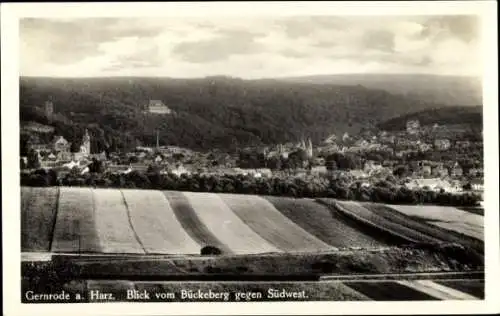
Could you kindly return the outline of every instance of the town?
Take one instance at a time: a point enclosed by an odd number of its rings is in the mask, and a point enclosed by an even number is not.
[[[348,188],[392,187],[396,189],[421,190],[432,192],[458,194],[472,193],[482,197],[483,191],[483,178],[482,135],[474,135],[462,126],[434,124],[430,126],[422,126],[418,120],[408,120],[404,131],[364,130],[356,135],[331,135],[319,144],[313,144],[310,138],[272,146],[244,147],[235,152],[225,152],[218,150],[199,152],[185,148],[160,144],[160,135],[156,134],[156,146],[138,146],[130,152],[117,152],[105,151],[97,153],[91,152],[92,137],[86,129],[79,146],[69,143],[63,136],[55,135],[50,143],[43,143],[35,137],[30,137],[28,156],[21,158],[21,180],[23,185],[77,185],[151,187],[151,175],[169,175],[177,178],[200,177],[238,177],[261,182],[265,179],[285,179],[293,183],[321,183],[322,179],[336,179]],[[184,183],[183,188],[206,191],[231,192],[235,190],[224,185],[187,188]],[[53,132],[50,127],[40,126],[30,128],[45,134]],[[46,115],[52,115],[53,102],[45,102]],[[312,193],[298,193],[291,191],[285,195],[316,196]],[[154,110],[164,113],[157,101],[152,102]],[[258,192],[269,193],[272,189],[261,188]],[[137,179],[128,184],[127,179]],[[313,192],[322,190],[310,188]]]

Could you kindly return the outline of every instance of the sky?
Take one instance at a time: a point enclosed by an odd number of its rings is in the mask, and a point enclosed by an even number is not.
[[[474,16],[318,16],[230,18],[226,17],[156,18],[76,18],[66,19],[24,18],[20,20],[20,76],[75,77],[131,76],[174,77],[188,78],[223,75],[250,79],[310,75],[360,73],[416,73],[446,75],[479,76],[482,72],[480,45],[480,20]]]

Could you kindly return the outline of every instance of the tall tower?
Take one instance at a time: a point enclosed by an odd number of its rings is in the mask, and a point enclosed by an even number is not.
[[[53,106],[53,102],[49,100],[45,102],[44,106],[44,110],[46,117],[50,120],[52,117],[54,107]]]
[[[86,129],[82,140],[81,151],[87,154],[89,154],[91,153],[90,148],[90,135],[88,134],[88,130]]]
[[[310,138],[308,138],[307,147],[306,151],[307,153],[308,158],[312,158],[313,154],[313,147],[312,142]]]
[[[157,129],[156,136],[156,149],[159,149],[159,132]]]

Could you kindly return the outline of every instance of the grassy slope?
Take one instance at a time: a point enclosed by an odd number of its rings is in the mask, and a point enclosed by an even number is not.
[[[388,239],[392,239],[393,244],[404,244],[420,242],[432,243],[438,241],[437,239],[411,230],[403,226],[396,223],[393,223],[363,207],[358,202],[346,201],[340,201],[332,199],[317,199],[318,202],[330,207],[333,211],[338,212],[359,222],[364,224],[365,226],[373,229],[382,235],[387,236]]]
[[[430,247],[417,246],[392,248],[373,250],[361,250],[337,251],[321,254],[317,253],[258,255],[211,257],[146,258],[134,258],[98,259],[72,258],[68,259],[64,257],[56,258],[52,261],[43,263],[22,262],[22,274],[27,281],[37,282],[39,276],[52,279],[56,282],[64,281],[64,274],[71,279],[77,278],[92,279],[123,279],[143,281],[148,280],[154,281],[167,280],[175,275],[182,276],[194,275],[198,274],[202,276],[226,274],[239,276],[266,275],[282,276],[287,275],[334,274],[341,275],[391,273],[481,271],[484,267],[484,260],[465,250],[460,254],[461,247],[441,245]]]
[[[388,245],[382,241],[377,240],[377,235],[371,236],[363,232],[362,227],[357,226],[353,222],[341,217],[339,213],[333,212],[324,206],[311,200],[302,200],[284,197],[272,197],[270,196],[265,198],[270,201],[281,213],[289,218],[304,229],[318,238],[331,245],[338,248],[351,247],[374,247]]]
[[[100,242],[97,235],[95,224],[93,197],[92,189],[88,188],[74,188],[60,187],[59,208],[52,243],[51,251],[56,252],[98,252],[102,251]]]
[[[233,253],[250,253],[278,252],[281,251],[273,245],[269,243],[252,230],[237,216],[233,212],[221,199],[217,194],[209,193],[199,193],[185,192],[184,194],[188,199],[197,215],[213,234],[231,249]]]
[[[22,187],[21,190],[21,251],[49,251],[50,249],[53,236],[53,231],[56,218],[59,194],[59,188],[34,188]]]
[[[444,242],[455,243],[459,243],[482,251],[484,247],[484,243],[476,239],[450,230],[444,229],[428,223],[424,220],[418,217],[411,217],[399,212],[395,212],[394,209],[382,204],[374,203],[364,203],[365,207],[371,210],[375,213],[386,218],[394,222],[427,235],[434,236]]]
[[[408,216],[421,218],[434,225],[438,226],[469,236],[482,240],[484,240],[484,217],[479,215],[474,214],[451,207],[435,206],[424,206],[392,205],[389,207]]]
[[[216,247],[226,254],[232,253],[229,247],[223,243],[203,224],[201,220],[196,214],[196,213],[186,197],[182,192],[174,191],[164,191],[163,193],[167,199],[176,217],[184,229],[199,245],[203,246],[210,245]]]
[[[147,253],[194,254],[198,254],[200,250],[201,246],[193,240],[189,236],[178,221],[175,215],[163,193],[159,191],[147,190],[122,190],[130,215],[132,225]]]
[[[144,249],[137,239],[129,221],[128,212],[121,191],[116,189],[99,189],[93,191],[94,195],[96,228],[99,234],[99,238],[102,242],[103,252],[110,253],[144,253]]]
[[[312,235],[279,212],[270,202],[258,196],[241,195],[233,194],[221,194],[220,197],[231,209],[234,213],[242,219],[248,226],[262,237],[283,251],[321,251],[330,250],[334,248]]]

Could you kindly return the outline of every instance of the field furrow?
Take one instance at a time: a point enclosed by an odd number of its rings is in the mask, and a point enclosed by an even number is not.
[[[93,191],[95,214],[96,231],[98,232],[98,237],[101,242],[102,251],[105,253],[144,253],[144,249],[138,241],[136,236],[130,224],[127,207],[125,205],[123,196],[120,190],[116,189],[99,189]]]
[[[269,243],[246,225],[221,199],[217,194],[211,193],[202,193],[184,192],[184,193],[197,215],[208,228],[219,240],[230,248],[233,253],[240,254],[274,252],[281,251],[273,245]]]
[[[60,187],[59,205],[52,244],[51,251],[56,252],[101,252],[100,243],[96,232],[93,199],[93,194],[91,188],[76,188]]]
[[[23,187],[21,190],[21,220],[21,251],[26,252],[37,252],[50,251],[57,211],[59,189],[51,187],[49,188]]]
[[[219,195],[226,205],[252,229],[262,237],[280,249],[287,252],[292,251],[314,251],[331,250],[335,248],[331,246],[312,235],[282,214],[267,200],[259,196],[255,196],[232,194],[221,194]]]
[[[201,246],[191,238],[183,228],[177,219],[168,201],[161,191],[145,190],[136,190],[124,189],[122,192],[126,202],[130,215],[132,226],[137,234],[146,253],[179,254],[199,254]]]
[[[483,229],[484,231],[484,216],[479,215],[468,212],[452,207],[448,207],[428,205],[421,206],[399,205],[390,205],[389,207],[408,216],[417,217],[426,220],[427,222],[465,235],[484,240]]]
[[[222,250],[223,253],[227,254],[232,253],[228,246],[224,244],[203,224],[186,197],[182,192],[176,191],[164,191],[163,194],[167,199],[176,217],[184,229],[191,237],[195,241],[202,247],[205,246],[210,245]]]
[[[391,221],[427,235],[432,236],[443,242],[460,243],[478,249],[482,249],[484,245],[481,241],[462,234],[452,230],[450,230],[445,227],[437,227],[440,225],[433,225],[422,218],[413,216],[409,216],[401,212],[399,212],[385,205],[376,203],[363,203],[364,207],[369,209],[375,213]],[[482,230],[478,233],[482,234]]]
[[[363,219],[384,230],[389,232],[395,236],[400,236],[406,242],[426,242],[431,243],[437,241],[436,238],[408,228],[376,214],[370,210],[362,206],[359,202],[349,201],[336,201],[335,203],[339,211],[351,212],[357,216]]]
[[[337,212],[333,212],[325,206],[318,203],[312,200],[281,197],[272,197],[270,196],[265,198],[272,203],[278,211],[308,232],[328,244],[338,248],[353,247],[375,247],[387,245],[385,243],[363,232],[362,228],[354,222],[340,216]]]

